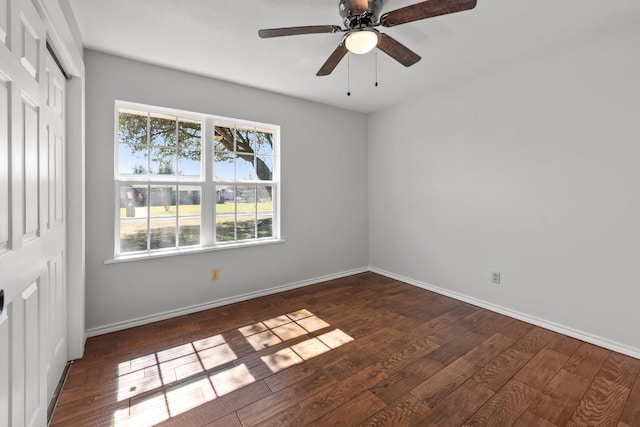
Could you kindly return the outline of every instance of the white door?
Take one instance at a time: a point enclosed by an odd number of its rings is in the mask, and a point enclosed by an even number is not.
[[[45,25],[30,0],[0,0],[0,311],[0,426],[45,426],[48,397],[53,393],[47,390],[47,380],[53,383],[60,370],[60,361],[66,358],[65,331],[65,253],[66,249],[64,199],[64,100],[64,80],[60,81],[55,68],[47,59]]]
[[[65,367],[67,360],[67,292],[65,249],[66,224],[65,217],[65,152],[65,79],[51,55],[47,51],[46,66],[46,102],[44,106],[44,139],[40,138],[44,145],[40,172],[46,176],[44,184],[46,188],[42,191],[44,199],[40,202],[49,209],[43,214],[47,217],[42,221],[42,227],[46,229],[45,238],[52,248],[47,257],[48,282],[44,292],[46,292],[45,298],[48,302],[46,324],[47,343],[48,347],[45,354],[47,375],[47,403],[51,400]]]

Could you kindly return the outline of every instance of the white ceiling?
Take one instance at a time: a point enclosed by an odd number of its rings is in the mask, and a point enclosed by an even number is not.
[[[329,77],[315,77],[317,71],[340,41],[341,34],[321,34],[259,39],[257,29],[309,25],[341,25],[337,0],[70,0],[81,31],[85,47],[143,61],[361,112],[377,111],[437,88],[500,67],[524,57],[532,57],[557,48],[569,48],[575,43],[582,43],[622,27],[635,26],[640,29],[640,0],[480,0],[474,10],[424,20],[382,30],[422,56],[422,60],[410,68],[405,68],[381,52],[377,54],[378,87],[374,87],[376,70],[374,52],[364,55],[348,54]],[[386,0],[383,12],[419,2],[414,0]],[[347,96],[349,62],[351,96]]]

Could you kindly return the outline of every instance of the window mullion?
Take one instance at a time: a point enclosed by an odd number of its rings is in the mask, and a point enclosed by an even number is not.
[[[147,195],[145,203],[146,213],[147,231],[146,229],[147,239],[147,251],[151,250],[151,202],[150,204],[151,198],[151,188],[150,184],[146,184],[147,191]]]
[[[201,196],[201,246],[211,246],[215,244],[215,206],[216,184],[213,177],[213,157],[214,133],[213,118],[207,117],[203,122],[203,128],[201,132],[203,142],[201,147],[202,151],[202,173]]]
[[[178,248],[180,247],[180,184],[176,184],[175,187],[176,208],[175,227],[176,244],[175,247]]]
[[[180,121],[178,117],[176,117],[175,124],[175,141],[176,143],[174,156],[173,160],[175,177],[176,182],[173,186],[175,189],[175,204],[176,208],[175,221],[175,247],[176,249],[180,247],[180,230],[179,226],[180,220],[180,202],[179,204],[180,196],[180,191],[179,178],[178,178],[180,171],[179,167],[180,167],[178,159],[179,159],[180,147],[180,135],[179,133]],[[170,198],[171,193],[169,193]]]

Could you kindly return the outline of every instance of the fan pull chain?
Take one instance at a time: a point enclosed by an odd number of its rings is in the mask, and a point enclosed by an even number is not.
[[[378,87],[378,52],[376,48],[375,53],[375,87]]]
[[[351,96],[350,87],[350,56],[348,53],[347,58],[347,73],[348,89],[347,96]]]

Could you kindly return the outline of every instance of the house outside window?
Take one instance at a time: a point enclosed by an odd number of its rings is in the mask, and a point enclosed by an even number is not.
[[[115,258],[132,257],[215,249],[262,243],[279,240],[279,130],[278,126],[118,101],[116,105],[115,159],[116,213]]]

